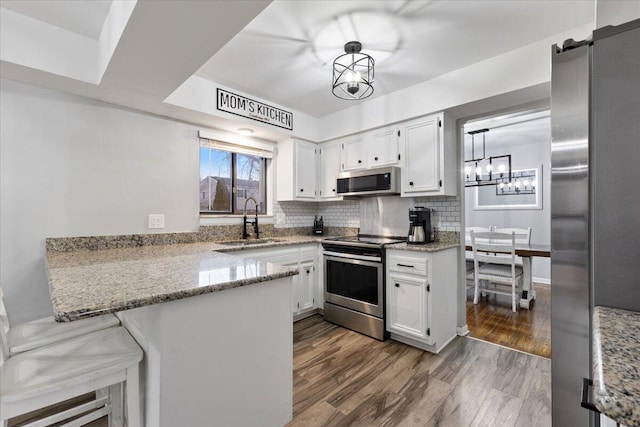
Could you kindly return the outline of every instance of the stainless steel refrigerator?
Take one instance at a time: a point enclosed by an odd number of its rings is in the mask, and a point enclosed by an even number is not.
[[[578,42],[566,41],[562,47],[554,46],[552,52],[551,105],[552,142],[551,169],[551,237],[552,417],[554,427],[597,425],[595,414],[581,407],[582,378],[591,378],[591,314],[594,304],[640,311],[640,19],[622,25],[597,29],[589,40]]]

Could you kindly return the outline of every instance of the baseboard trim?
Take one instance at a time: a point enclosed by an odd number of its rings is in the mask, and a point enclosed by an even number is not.
[[[312,316],[316,314],[323,314],[320,309],[316,308],[311,310],[307,312],[296,315],[292,318],[294,323],[298,321]]]
[[[532,278],[532,282],[540,284],[550,285],[551,283],[551,282],[549,278],[533,277]]]
[[[466,336],[469,334],[469,330],[467,324],[464,325],[464,326],[456,328],[457,334],[459,336]]]

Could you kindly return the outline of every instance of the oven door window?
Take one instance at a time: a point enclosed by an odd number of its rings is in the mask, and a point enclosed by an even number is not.
[[[331,260],[326,260],[326,273],[327,292],[337,295],[378,306],[380,303],[378,296],[378,266],[367,265]]]

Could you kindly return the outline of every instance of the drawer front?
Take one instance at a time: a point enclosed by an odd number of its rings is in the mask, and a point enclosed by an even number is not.
[[[391,271],[393,271],[411,274],[418,274],[423,275],[427,273],[427,260],[425,257],[421,257],[391,254],[388,259],[388,264],[387,268]]]

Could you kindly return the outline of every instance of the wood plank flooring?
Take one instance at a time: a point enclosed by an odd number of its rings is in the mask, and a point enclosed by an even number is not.
[[[537,297],[533,302],[530,310],[519,308],[516,314],[512,312],[510,296],[495,295],[495,294],[481,299],[477,305],[473,305],[473,288],[468,289],[466,309],[467,315],[467,324],[470,332],[469,336],[547,358],[551,358],[551,316],[550,285],[534,284]]]
[[[294,394],[293,419],[289,426],[478,426],[551,426],[550,405],[550,360],[518,352],[468,338],[458,337],[437,356],[391,340],[380,342],[343,328],[324,322],[319,315],[298,322],[294,326]]]
[[[545,427],[551,425],[551,405],[550,360],[518,352],[469,338],[458,337],[437,356],[392,340],[381,342],[324,321],[320,315],[315,316],[294,323],[293,346],[293,419],[289,426],[444,426],[459,427],[474,426]],[[106,417],[91,423],[91,427],[107,427]],[[10,426],[20,425],[27,417],[11,420]]]

